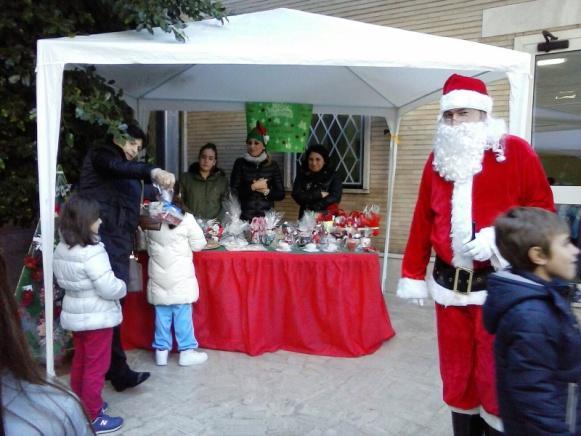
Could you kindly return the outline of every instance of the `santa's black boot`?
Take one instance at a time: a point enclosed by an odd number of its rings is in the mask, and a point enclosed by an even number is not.
[[[504,435],[504,433],[497,430],[492,427],[486,423],[484,423],[484,432],[485,436],[500,436]]]
[[[454,412],[452,412],[452,416],[453,432],[454,436],[480,436],[484,435],[484,423],[481,418],[478,414],[473,415]]]

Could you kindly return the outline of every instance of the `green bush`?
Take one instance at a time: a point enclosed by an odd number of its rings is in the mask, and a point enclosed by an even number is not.
[[[7,223],[28,226],[38,218],[36,143],[35,74],[36,40],[44,38],[110,32],[133,29],[153,31],[154,26],[173,34],[177,40],[184,41],[185,16],[195,20],[213,16],[223,22],[226,17],[226,10],[218,1],[186,0],[45,0],[41,2],[29,0],[4,1],[0,22],[0,36],[2,43],[0,50],[0,193],[0,226]],[[95,69],[66,71],[63,83],[63,103],[59,150],[59,160],[70,182],[77,182],[81,161],[88,147],[97,141],[102,141],[107,134],[122,137],[127,123],[132,117],[130,108],[123,102],[121,93],[95,73]]]

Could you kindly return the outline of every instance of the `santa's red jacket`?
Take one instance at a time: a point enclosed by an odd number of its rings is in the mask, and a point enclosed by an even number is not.
[[[504,147],[506,160],[498,162],[495,153],[488,149],[484,154],[481,172],[473,176],[472,191],[472,219],[478,232],[483,228],[493,226],[495,219],[510,208],[516,206],[533,206],[555,211],[553,196],[544,171],[537,155],[526,141],[516,136],[506,135],[501,140]],[[398,295],[409,298],[424,298],[420,289],[425,278],[432,248],[437,256],[447,263],[452,264],[453,254],[451,236],[452,195],[454,184],[442,178],[433,168],[433,153],[431,153],[425,165],[420,185],[419,193],[402,265],[402,279],[398,287]],[[465,304],[483,304],[483,298],[466,300]],[[489,262],[485,263],[474,262],[475,269],[487,266]],[[439,303],[456,305],[454,302],[441,302],[435,297]]]

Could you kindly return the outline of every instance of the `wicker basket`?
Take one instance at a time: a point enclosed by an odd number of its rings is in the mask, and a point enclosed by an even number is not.
[[[149,230],[160,231],[162,222],[161,217],[151,217],[151,216],[143,214],[139,216],[139,227],[143,230]]]

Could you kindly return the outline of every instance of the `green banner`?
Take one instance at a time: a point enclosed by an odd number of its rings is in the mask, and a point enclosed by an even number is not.
[[[256,126],[256,122],[260,121],[266,129],[269,140],[267,146],[268,151],[273,152],[287,152],[292,153],[304,151],[306,145],[309,137],[312,114],[312,104],[274,103],[246,102],[246,112],[247,130],[248,132]]]

